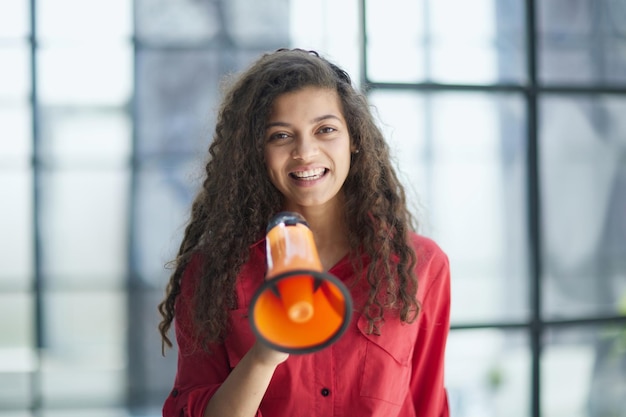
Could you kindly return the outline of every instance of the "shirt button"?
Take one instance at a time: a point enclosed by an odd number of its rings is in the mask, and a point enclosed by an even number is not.
[[[179,392],[177,391],[179,390],[175,389],[171,392],[171,394],[173,397],[177,397]]]
[[[330,393],[329,389],[325,388],[324,387],[321,391],[321,395],[325,397],[327,397]]]

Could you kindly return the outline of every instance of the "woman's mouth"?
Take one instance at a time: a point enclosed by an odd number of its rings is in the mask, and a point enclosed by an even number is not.
[[[327,173],[328,169],[324,168],[317,168],[315,169],[300,171],[291,172],[289,175],[293,178],[302,181],[312,181],[317,180],[323,177]]]

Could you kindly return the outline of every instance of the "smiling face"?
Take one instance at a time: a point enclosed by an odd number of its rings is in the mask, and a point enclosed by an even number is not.
[[[351,142],[338,95],[334,90],[312,87],[307,87],[299,90],[281,95],[274,101],[266,129],[265,156],[268,173],[271,181],[285,198],[285,210],[301,211],[315,207],[331,208],[342,203],[341,189],[350,169]]]

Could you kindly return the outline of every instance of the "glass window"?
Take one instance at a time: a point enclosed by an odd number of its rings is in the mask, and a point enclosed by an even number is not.
[[[599,326],[554,328],[546,334],[541,363],[542,415],[551,416],[621,416],[626,408],[626,380],[623,375],[626,364],[626,328],[622,325],[607,324]]]
[[[122,292],[100,291],[46,292],[44,296],[44,326],[45,330],[44,347],[42,351],[42,372],[41,376],[42,392],[45,405],[51,408],[123,404],[126,388],[126,346],[127,296]]]
[[[86,406],[84,407],[77,407],[75,404],[72,408],[64,409],[44,409],[36,415],[39,417],[83,417],[87,416],[92,417],[136,417],[136,414],[129,412],[129,410],[123,407],[102,407],[98,408]],[[140,414],[141,417],[157,417],[161,414],[156,413],[148,415]]]
[[[264,52],[287,46],[316,50],[348,71],[356,85],[365,77],[374,110],[387,139],[423,234],[432,236],[448,254],[452,265],[452,329],[446,354],[446,381],[453,416],[530,416],[535,395],[540,394],[542,416],[590,417],[616,415],[626,408],[624,322],[612,316],[626,316],[626,135],[626,99],[621,89],[607,94],[547,93],[542,86],[556,84],[562,89],[626,86],[626,8],[621,1],[547,0],[536,1],[536,31],[527,34],[526,0],[271,0],[262,2],[251,0],[68,0],[0,1],[0,207],[0,317],[11,317],[0,324],[0,417],[157,417],[172,385],[176,368],[176,347],[161,357],[157,310],[171,271],[163,266],[175,256],[203,169],[213,130],[223,76],[241,69]],[[531,281],[540,278],[540,335],[530,331]],[[532,198],[539,189],[540,234],[534,235]],[[539,276],[535,277],[531,251],[537,245],[542,249]],[[528,63],[537,63],[538,86],[527,77]],[[497,91],[498,84],[519,85],[519,94]],[[529,58],[527,40],[533,35],[538,56]],[[534,358],[541,362],[539,386],[532,375]],[[597,324],[573,325],[571,321],[590,319]],[[538,126],[531,113],[538,99]],[[518,330],[499,328],[511,320]]]
[[[289,0],[266,0],[262,3],[248,0],[230,0],[221,4],[222,11],[225,22],[224,29],[225,34],[239,47],[243,48],[250,47],[260,47],[271,49],[284,47],[289,38]]]
[[[542,82],[561,84],[587,84],[591,83],[608,84],[626,84],[626,19],[626,4],[622,1],[609,1],[581,0],[574,2],[567,0],[543,0],[537,2],[538,14],[539,77]]]
[[[354,84],[358,84],[361,76],[359,42],[359,23],[356,18],[359,14],[359,0],[320,0],[313,2],[309,0],[289,0],[289,37],[291,46],[308,50],[316,50],[346,70],[353,80]]]
[[[449,255],[454,276],[452,318],[455,323],[491,320],[518,320],[526,317],[528,310],[528,290],[526,218],[525,198],[526,188],[525,117],[521,98],[514,95],[489,95],[481,93],[448,93],[426,94],[375,90],[370,97],[378,112],[403,179],[412,197],[425,233],[433,237]]]
[[[31,160],[32,152],[32,119],[29,107],[25,102],[8,105],[0,104],[0,126],[2,126],[2,134],[3,140],[0,141],[0,169],[5,168],[24,168],[28,166]]]
[[[204,160],[197,158],[175,160],[159,160],[158,162],[142,164],[138,173],[136,201],[134,216],[135,252],[137,256],[134,260],[141,276],[146,282],[163,288],[171,271],[164,269],[164,265],[175,258],[182,237],[193,198],[200,186],[200,177],[204,169]]]
[[[525,333],[518,331],[509,331],[493,329],[455,331],[450,334],[446,354],[446,369],[445,382],[449,398],[450,414],[456,417],[480,416],[485,417],[529,417],[530,389],[530,355],[528,339]]]
[[[26,289],[31,285],[34,268],[33,212],[32,173],[28,169],[4,170],[0,167],[0,198],[3,214],[0,219],[0,263],[2,267],[0,283],[0,289]],[[10,317],[10,314],[3,317]]]
[[[517,82],[525,80],[524,51],[524,29],[525,19],[523,2],[519,0],[487,0],[470,2],[462,0],[427,1],[429,10],[428,16],[429,34],[426,42],[430,67],[428,71],[434,81],[449,83],[480,83]]]
[[[128,333],[129,341],[133,347],[128,366],[129,374],[129,401],[131,406],[136,406],[147,411],[137,414],[143,416],[160,416],[163,402],[173,387],[177,364],[177,352],[174,326],[170,329],[169,336],[174,344],[172,349],[167,348],[163,357],[161,353],[161,337],[157,327],[162,317],[157,313],[156,307],[163,299],[163,284],[157,288],[144,290],[132,294],[132,301],[129,305],[129,316],[135,318],[129,322],[130,329]]]
[[[0,78],[0,104],[11,102],[26,102],[31,89],[29,49],[26,43],[22,43],[11,46],[4,46],[0,43],[0,68],[2,68],[2,75]]]
[[[429,174],[432,163],[432,150],[429,145],[428,133],[426,129],[427,117],[426,108],[428,97],[423,94],[404,91],[386,91],[374,90],[369,97],[375,117],[389,144],[391,153],[397,164],[398,174],[406,189],[408,198],[414,214],[419,216],[424,207],[430,204],[428,190],[431,179]]]
[[[524,65],[524,8],[521,0],[477,1],[470,2],[458,0],[417,1],[407,0],[367,0],[366,5],[368,79],[377,82],[417,82],[432,81],[446,83],[478,83],[519,82],[525,80]]]
[[[216,52],[201,53],[187,50],[173,51],[159,51],[148,50],[139,52],[137,66],[137,129],[138,139],[137,150],[140,156],[160,154],[165,157],[186,152],[204,155],[207,151],[213,132],[209,129],[214,123],[222,72],[219,66],[221,54]]]
[[[21,410],[9,411],[0,411],[0,417],[34,417],[34,414],[29,411],[25,411],[20,409]]]
[[[51,106],[40,109],[40,143],[38,149],[39,156],[48,164],[69,166],[88,167],[109,165],[126,167],[131,157],[131,140],[132,130],[131,121],[123,109],[112,108],[66,107]]]
[[[29,349],[32,345],[34,341],[35,333],[33,322],[34,317],[33,310],[33,298],[32,294],[25,292],[4,292],[0,294],[0,312],[5,313],[4,317],[11,317],[11,320],[4,320],[0,323],[0,327],[3,337],[0,341],[0,349],[5,349],[10,350],[15,354],[13,358],[20,358],[16,361],[2,361],[0,369],[3,371],[31,371],[34,364],[33,358]]]
[[[52,38],[59,40],[75,42],[94,41],[101,39],[129,38],[132,33],[132,1],[124,0],[91,0],[87,2],[80,0],[36,0],[37,11],[38,35],[42,38],[47,39]]]
[[[24,38],[29,35],[30,7],[30,1],[2,1],[0,4],[0,38]]]
[[[541,101],[540,126],[541,176],[543,217],[542,230],[544,241],[543,263],[545,268],[543,280],[545,311],[550,316],[572,316],[616,314],[626,295],[626,218],[624,209],[626,198],[626,123],[623,117],[626,112],[626,98],[618,96],[567,96],[551,95]]]
[[[0,297],[0,317],[7,318],[0,321],[0,359],[0,404],[7,408],[28,408],[32,402],[31,390],[32,374],[37,366],[36,352],[33,348],[34,336],[33,298],[32,294],[23,292],[1,292]]]
[[[218,2],[210,1],[182,0],[174,2],[167,0],[134,0],[136,10],[135,17],[136,22],[135,33],[141,41],[153,44],[198,44],[210,41],[220,33],[224,31],[224,22],[220,13]]]
[[[126,274],[127,260],[127,230],[129,195],[129,172],[122,170],[103,170],[59,170],[43,172],[41,180],[41,200],[39,209],[41,218],[42,272],[46,277],[47,285],[67,287],[69,286],[81,288],[104,285],[108,287],[121,285]]]
[[[369,0],[365,2],[367,41],[367,77],[373,81],[417,82],[428,78],[427,62],[424,58],[426,49],[424,38],[425,34],[425,13],[421,2],[410,0]],[[391,26],[395,30],[388,30]],[[392,49],[389,45],[394,45]]]
[[[110,42],[105,44],[96,44],[85,47],[63,46],[42,46],[39,52],[39,67],[38,76],[40,100],[43,105],[89,106],[94,105],[123,106],[128,104],[131,96],[133,71],[132,60],[132,50],[126,42]]]
[[[31,371],[25,372],[14,372],[0,371],[0,402],[4,408],[26,409],[30,407],[32,401],[31,396]],[[13,355],[9,352],[0,349],[0,355],[7,360],[14,360]],[[3,417],[6,415],[0,410],[0,416]]]
[[[30,46],[26,41],[29,34],[29,1],[0,1],[0,127],[0,205],[2,213],[0,219],[0,318],[0,370],[0,417],[32,417],[28,411],[32,404],[32,376],[37,368],[36,352],[33,346],[35,334],[33,295],[28,291],[31,287],[34,268],[33,209],[32,173],[30,167],[32,144],[30,110],[28,103],[30,89]]]

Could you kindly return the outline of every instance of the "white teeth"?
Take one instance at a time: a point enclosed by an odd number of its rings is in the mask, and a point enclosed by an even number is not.
[[[325,170],[324,168],[319,168],[315,169],[304,171],[293,172],[292,175],[297,178],[303,180],[314,180],[320,178],[324,174]]]

